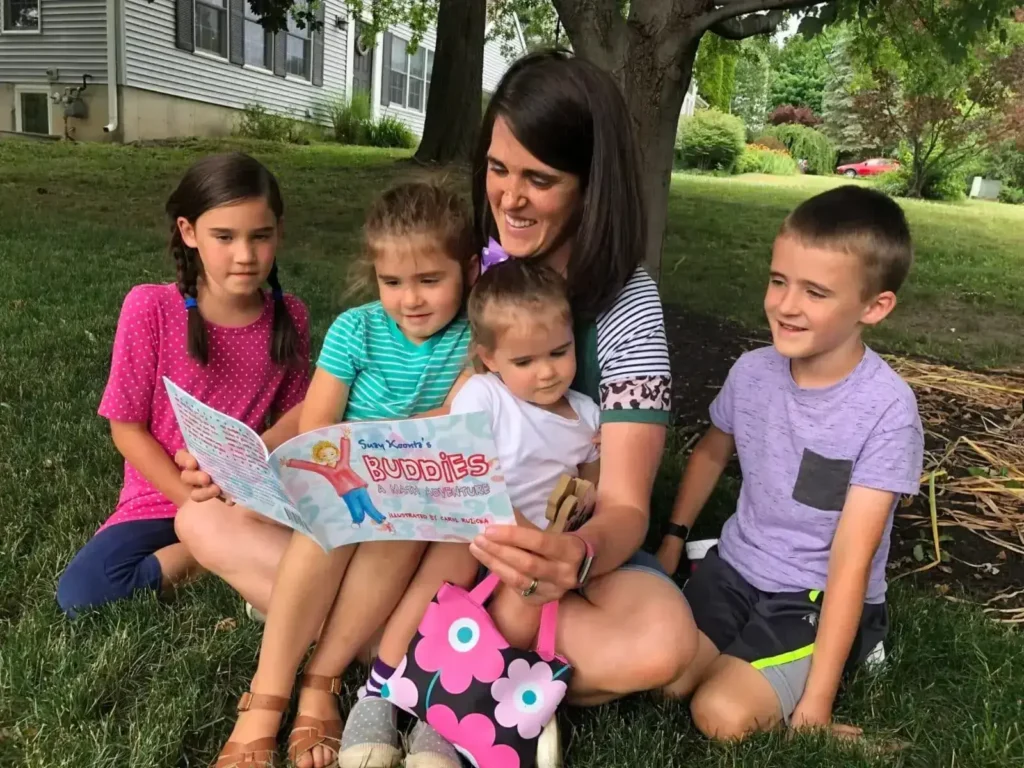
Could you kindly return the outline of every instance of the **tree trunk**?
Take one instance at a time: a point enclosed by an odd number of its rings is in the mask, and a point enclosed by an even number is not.
[[[415,157],[416,161],[426,164],[445,164],[471,161],[481,117],[483,56],[486,13],[486,0],[440,0],[437,21],[437,40],[423,136]]]
[[[675,144],[681,108],[691,79],[698,39],[678,31],[674,39],[662,40],[630,34],[620,79],[632,118],[640,150],[641,180],[647,214],[647,251],[644,265],[656,281],[660,277],[670,189],[675,156]],[[670,45],[672,49],[672,64],[667,67],[659,63],[665,55],[665,48]]]

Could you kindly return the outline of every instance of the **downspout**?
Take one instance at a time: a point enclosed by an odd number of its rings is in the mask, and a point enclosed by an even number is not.
[[[119,122],[118,108],[117,59],[117,0],[107,0],[107,78],[108,100],[108,113],[109,123],[103,127],[104,133],[111,133],[117,130]]]

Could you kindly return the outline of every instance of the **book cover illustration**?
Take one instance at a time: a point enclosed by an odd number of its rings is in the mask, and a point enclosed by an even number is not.
[[[269,454],[259,436],[243,423],[209,407],[165,378],[165,384],[188,450],[228,497],[237,503],[313,538],[325,549],[371,540],[469,541],[490,524],[515,524],[512,506],[497,459],[489,416],[483,412],[407,420],[341,423],[296,436]]]

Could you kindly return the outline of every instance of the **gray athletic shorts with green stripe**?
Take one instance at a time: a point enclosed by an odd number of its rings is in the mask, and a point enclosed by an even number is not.
[[[787,593],[767,593],[754,588],[730,565],[720,558],[715,547],[697,565],[696,571],[683,588],[698,628],[713,642],[720,652],[749,662],[765,676],[778,696],[783,716],[787,723],[802,695],[808,678],[822,603],[822,593],[816,590]],[[864,605],[861,621],[846,667],[846,672],[865,661],[882,641],[888,631],[888,611],[885,603]]]

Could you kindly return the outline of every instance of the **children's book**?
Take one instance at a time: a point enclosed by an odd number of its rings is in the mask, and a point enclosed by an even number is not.
[[[325,550],[370,540],[469,541],[492,524],[515,524],[514,513],[498,461],[488,414],[482,412],[406,420],[342,423],[296,436],[269,454],[261,438],[245,424],[202,403],[165,377],[164,382],[187,448],[222,491],[235,502],[314,539]]]

